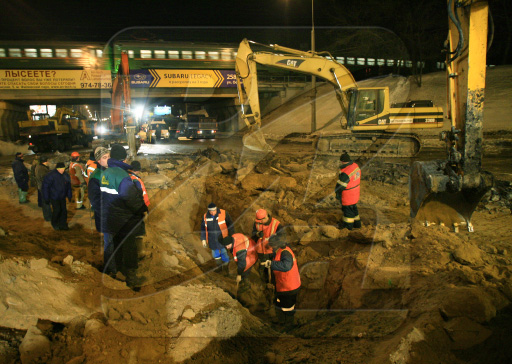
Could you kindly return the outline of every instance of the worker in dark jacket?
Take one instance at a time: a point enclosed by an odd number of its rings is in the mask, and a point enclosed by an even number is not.
[[[142,179],[138,175],[139,171],[141,171],[141,165],[139,161],[136,160],[131,162],[131,169],[132,170],[128,171],[131,179],[138,189],[142,191],[143,196],[145,204],[149,209],[150,202],[145,185]],[[146,252],[144,248],[144,243],[143,236],[137,236],[136,241],[137,249],[139,260],[143,259],[146,256]]]
[[[343,217],[339,225],[341,229],[347,228],[349,230],[361,227],[361,223],[357,205],[360,195],[360,188],[361,172],[359,166],[351,160],[351,158],[348,153],[343,153],[340,158],[340,169],[339,178],[335,187],[336,198],[341,202]]]
[[[301,285],[300,276],[296,259],[294,253],[287,245],[285,240],[279,235],[274,235],[269,240],[269,244],[273,251],[271,255],[271,259],[263,262],[263,265],[270,268],[273,272],[275,279],[275,297],[274,304],[276,308],[276,314],[279,320],[287,329],[291,328],[294,324],[295,306],[297,298]]]
[[[102,171],[100,184],[101,194],[101,217],[102,229],[113,236],[114,254],[117,269],[125,275],[127,285],[135,291],[143,283],[144,278],[137,275],[138,261],[136,242],[136,237],[145,235],[144,214],[147,210],[142,193],[134,184],[127,171],[131,169],[130,165],[125,163],[127,156],[126,151],[122,145],[114,144],[110,152],[110,158],[107,162],[108,168]]]
[[[12,163],[12,167],[15,180],[18,186],[19,203],[21,204],[29,202],[26,197],[28,192],[29,184],[29,177],[28,170],[24,164],[23,156],[24,158],[24,154],[20,152],[16,152],[15,159]]]
[[[223,238],[234,234],[234,227],[230,216],[228,212],[222,209],[220,209],[212,202],[207,207],[208,211],[204,214],[201,226],[201,240],[204,248],[209,247],[211,250],[212,255],[218,268],[222,269],[225,275],[228,275],[228,264],[230,260],[226,249],[219,241],[219,237]]]
[[[89,201],[94,212],[95,226],[97,231],[103,234],[104,245],[103,246],[103,262],[103,272],[112,276],[113,278],[117,273],[117,268],[113,257],[114,247],[112,240],[112,235],[108,233],[106,226],[103,226],[101,216],[102,209],[101,186],[101,181],[103,173],[108,167],[108,161],[110,157],[110,151],[104,147],[97,147],[94,152],[94,157],[97,162],[97,167],[91,173],[89,177],[88,190]]]
[[[67,197],[71,203],[72,195],[70,177],[65,171],[65,166],[63,162],[58,162],[55,169],[50,172],[44,177],[42,185],[42,192],[44,201],[51,204],[52,210],[51,225],[56,230],[69,230],[67,222],[67,214],[66,199]]]
[[[51,221],[52,213],[51,205],[43,198],[42,188],[44,177],[50,172],[48,158],[44,156],[40,156],[39,160],[39,164],[35,167],[34,176],[35,174],[35,179],[38,190],[38,203],[42,210],[45,221]]]

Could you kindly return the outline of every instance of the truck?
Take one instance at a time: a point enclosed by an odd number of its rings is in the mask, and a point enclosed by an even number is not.
[[[336,60],[327,52],[307,52],[277,45],[265,45],[243,39],[239,46],[235,66],[238,91],[242,117],[249,129],[243,139],[244,145],[251,149],[263,151],[271,149],[261,133],[261,115],[258,90],[257,64],[319,77],[334,86],[341,111],[340,128],[337,132],[316,134],[315,143],[319,154],[338,155],[345,150],[353,155],[371,155],[380,154],[392,157],[414,157],[419,153],[421,146],[420,138],[409,130],[429,128],[441,128],[444,122],[443,109],[423,100],[409,102],[405,105],[391,105],[388,87],[359,87],[350,71]],[[252,51],[250,44],[257,44],[272,51]]]
[[[93,139],[93,122],[85,118],[79,113],[68,107],[59,107],[56,111],[55,115],[50,117],[48,114],[35,114],[28,112],[28,120],[18,122],[20,136],[28,141],[29,149],[35,152],[59,151],[61,152],[71,148],[75,145],[80,145],[87,148]]]
[[[177,133],[178,136],[190,139],[198,138],[199,139],[213,139],[217,137],[218,127],[217,119],[213,117],[210,117],[205,109],[198,110],[189,112],[182,116],[183,122],[179,123]]]
[[[146,135],[146,142],[151,143],[155,143],[163,139],[164,140],[169,141],[170,137],[169,136],[169,128],[165,120],[161,117],[162,118],[150,120],[148,123]]]

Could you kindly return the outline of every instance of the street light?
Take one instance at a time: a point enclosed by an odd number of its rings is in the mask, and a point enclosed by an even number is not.
[[[312,89],[311,112],[311,132],[315,132],[316,130],[316,76],[312,76]],[[314,0],[311,1],[312,16],[312,20],[311,41],[311,50],[314,55],[315,49],[315,40],[314,17]]]

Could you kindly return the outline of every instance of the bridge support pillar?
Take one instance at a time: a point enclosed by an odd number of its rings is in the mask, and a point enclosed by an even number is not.
[[[9,141],[14,141],[18,140],[19,136],[18,121],[26,120],[27,118],[26,108],[17,105],[2,101],[0,101],[0,140]]]

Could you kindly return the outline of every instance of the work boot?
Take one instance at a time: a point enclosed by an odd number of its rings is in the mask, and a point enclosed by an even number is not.
[[[143,259],[147,254],[147,253],[144,249],[143,237],[136,237],[136,243],[138,259],[139,261]]]
[[[222,265],[222,272],[225,277],[229,277],[229,263],[226,263]]]
[[[291,312],[283,312],[284,316],[284,327],[283,327],[285,331],[289,331],[293,329],[295,326],[294,316],[294,312],[290,313]]]
[[[127,271],[126,279],[126,283],[128,287],[135,291],[141,290],[140,289],[140,288],[146,280],[146,277],[142,276],[138,276],[136,270],[132,270]]]
[[[357,229],[357,228],[361,228],[362,224],[361,226],[361,221],[359,220],[355,220],[353,224],[353,227]]]
[[[222,267],[223,263],[221,259],[222,258],[215,258],[216,268],[215,267],[214,272],[219,273],[222,271]]]
[[[349,224],[343,221],[340,221],[338,224],[338,229],[342,230],[345,229],[352,230],[353,228],[353,224]]]
[[[276,322],[274,323],[281,325],[281,326],[285,325],[286,319],[285,313],[279,308],[276,307],[275,311],[276,315]]]

